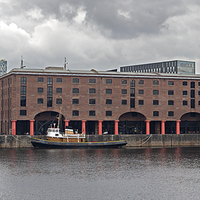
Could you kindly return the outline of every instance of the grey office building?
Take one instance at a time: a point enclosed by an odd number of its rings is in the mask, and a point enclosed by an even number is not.
[[[0,60],[0,76],[1,76],[7,72],[7,61],[3,60]]]
[[[142,64],[133,65],[125,66],[120,67],[120,72],[140,72],[147,73],[151,72],[164,73],[185,74],[195,74],[195,62],[178,60],[174,60],[172,61],[168,61],[152,63]]]

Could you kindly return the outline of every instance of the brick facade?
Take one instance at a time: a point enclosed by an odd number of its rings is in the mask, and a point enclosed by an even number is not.
[[[1,133],[7,134],[11,134],[12,130],[12,120],[17,120],[17,129],[20,129],[18,121],[28,127],[25,129],[29,131],[29,124],[30,120],[34,120],[36,130],[36,121],[49,120],[52,112],[61,113],[63,117],[62,120],[66,120],[73,121],[77,123],[86,120],[86,123],[90,122],[94,128],[94,133],[98,134],[99,121],[103,121],[103,124],[110,122],[107,126],[112,128],[116,133],[116,125],[122,121],[126,124],[126,133],[128,126],[131,133],[135,127],[140,126],[141,132],[145,132],[146,128],[146,124],[145,120],[150,121],[152,133],[158,133],[165,132],[165,122],[170,122],[171,131],[173,126],[171,122],[177,123],[177,121],[200,121],[200,77],[196,75],[185,76],[153,73],[140,73],[142,74],[131,73],[84,71],[74,71],[50,69],[39,70],[23,69],[14,69],[0,78],[1,82],[0,93],[1,91],[1,122],[0,127]],[[142,122],[138,125],[128,125],[127,121],[136,122]],[[52,106],[48,107],[47,102],[48,97],[52,98]],[[199,126],[195,125],[195,133],[199,130]],[[48,84],[49,78],[52,78],[52,83]],[[121,128],[125,125],[119,125],[119,134]],[[89,128],[89,123],[85,125]]]

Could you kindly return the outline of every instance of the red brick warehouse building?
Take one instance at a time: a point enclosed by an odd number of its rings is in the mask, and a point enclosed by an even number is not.
[[[0,77],[1,83],[1,119],[0,128],[1,134],[15,134],[19,135],[29,133],[30,135],[37,134],[44,134],[51,123],[57,123],[57,116],[60,112],[62,116],[62,132],[67,124],[81,132],[88,134],[97,134],[102,135],[103,133],[114,134],[169,134],[192,133],[199,133],[200,125],[200,75],[186,75],[150,73],[117,72],[113,71],[101,72],[95,70],[87,71],[76,71],[66,70],[60,67],[55,68],[49,67],[44,69],[31,69],[17,68]]]

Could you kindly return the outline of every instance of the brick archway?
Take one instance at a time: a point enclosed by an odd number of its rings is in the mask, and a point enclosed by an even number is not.
[[[54,111],[46,111],[36,114],[34,120],[35,120],[34,125],[35,134],[38,135],[42,135],[46,134],[46,132],[49,126],[52,124],[52,126],[56,126],[58,125],[58,121],[59,113]],[[59,125],[61,132],[64,131],[64,116],[62,115],[60,115],[60,120]]]

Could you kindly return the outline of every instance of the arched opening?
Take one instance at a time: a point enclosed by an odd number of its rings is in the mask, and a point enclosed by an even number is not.
[[[47,112],[42,112],[36,115],[34,119],[35,119],[34,127],[35,133],[33,134],[38,135],[42,135],[46,134],[46,132],[48,128],[51,124],[56,127],[58,126],[58,120],[59,114],[58,112],[50,111],[45,111]],[[61,114],[59,123],[60,131],[63,132],[64,132],[64,118]]]
[[[180,132],[186,134],[196,134],[200,133],[200,114],[196,112],[192,112],[184,114],[181,118],[180,128]]]
[[[119,126],[118,124],[119,130],[119,134],[145,134],[146,132],[146,125],[145,121],[146,117],[143,114],[135,112],[129,112],[124,114],[119,117]]]

